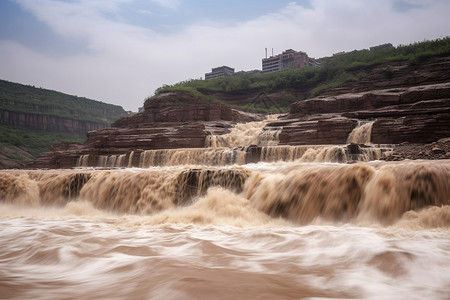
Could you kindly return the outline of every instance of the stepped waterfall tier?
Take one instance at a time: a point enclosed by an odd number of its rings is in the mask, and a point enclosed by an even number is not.
[[[370,144],[371,142],[371,137],[372,127],[374,122],[361,123],[359,122],[357,127],[351,132],[347,140],[348,143],[365,144]]]
[[[0,268],[2,297],[20,299],[33,297],[38,299],[74,297],[81,298],[126,298],[130,297],[166,299],[208,297],[227,300],[229,296],[273,298],[322,297],[333,298],[401,298],[415,287],[414,298],[446,299],[450,294],[450,256],[449,252],[450,204],[450,161],[362,162],[352,164],[292,161],[226,166],[183,165],[145,168],[49,170],[13,170],[0,172],[0,242],[2,249]]]
[[[171,166],[187,164],[212,165],[231,165],[236,164],[241,165],[254,162],[294,161],[313,162],[342,162],[379,160],[384,153],[393,150],[388,146],[370,146],[370,137],[372,122],[360,124],[351,131],[347,140],[350,145],[303,145],[299,146],[279,145],[278,138],[281,128],[268,126],[271,122],[275,121],[277,116],[273,115],[262,121],[240,123],[233,127],[229,133],[220,135],[211,134],[207,136],[204,148],[191,148],[169,149],[145,150],[138,153],[134,151],[122,154],[98,155],[94,160],[90,160],[89,155],[82,155],[78,157],[76,167],[101,167],[116,168],[134,166],[142,168],[148,168],[154,166]]]

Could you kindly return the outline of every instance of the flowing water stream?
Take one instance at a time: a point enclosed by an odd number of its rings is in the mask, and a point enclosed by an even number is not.
[[[358,125],[350,134],[347,140],[347,143],[366,144],[370,144],[371,142],[371,138],[372,128],[374,121],[364,122],[358,121]]]
[[[103,169],[83,168],[59,170],[0,170],[0,299],[328,299],[450,299],[450,160],[387,162],[378,161],[380,152],[349,157],[344,146],[277,146],[266,142],[257,154],[259,163],[247,163],[245,157],[255,140],[253,136],[249,145],[222,144],[203,149],[159,150],[140,154],[140,168],[125,168],[128,164],[127,157],[103,158]],[[105,169],[108,160],[117,168]],[[260,127],[257,135],[266,134]]]

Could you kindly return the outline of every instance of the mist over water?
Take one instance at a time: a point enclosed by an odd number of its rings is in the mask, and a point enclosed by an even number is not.
[[[246,164],[234,147],[246,147],[250,145],[221,145],[217,148],[170,150],[141,153],[141,168],[103,169],[110,163],[116,167],[128,165],[126,157],[102,158],[102,169],[82,168],[67,170],[0,170],[0,296],[5,299],[237,299],[316,299],[320,298],[375,299],[450,299],[450,160],[393,162],[371,161],[380,158],[381,150],[347,158],[344,146],[276,146],[275,138],[261,150],[259,163]],[[208,151],[234,152],[227,158],[206,159]],[[264,130],[255,128],[256,136],[264,135]],[[344,163],[357,158],[359,162],[351,164]]]

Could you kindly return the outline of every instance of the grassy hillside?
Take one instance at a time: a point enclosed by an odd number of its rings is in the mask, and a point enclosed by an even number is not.
[[[412,65],[420,63],[430,58],[450,55],[450,37],[447,38],[399,46],[395,48],[374,50],[357,50],[332,57],[320,58],[321,66],[317,68],[308,68],[294,69],[268,74],[242,74],[230,77],[207,80],[193,79],[170,85],[164,85],[156,90],[155,94],[173,91],[188,91],[213,101],[225,102],[214,95],[218,93],[239,94],[251,90],[255,90],[272,93],[289,89],[307,89],[309,97],[316,96],[331,88],[350,82],[357,82],[367,75],[362,71],[357,71],[368,67],[398,61],[405,61]],[[246,103],[236,107],[252,110],[259,110]],[[283,109],[288,110],[289,101],[284,101]],[[286,95],[286,99],[295,99]]]
[[[16,112],[37,115],[41,115],[54,116],[70,120],[75,120],[100,124],[99,126],[106,127],[119,118],[126,114],[122,107],[80,97],[69,95],[55,91],[23,85],[21,84],[0,80],[0,110],[7,111],[9,115]],[[6,120],[0,120],[0,168],[5,167],[14,167],[32,160],[40,154],[50,150],[50,145],[63,142],[84,142],[86,138],[86,133],[60,132],[46,130],[32,129],[28,126],[21,127],[9,125]]]
[[[69,95],[59,92],[11,82],[0,80],[0,109],[11,111],[39,114],[53,115],[65,118],[101,123],[108,125],[124,115],[124,111],[122,107],[86,98]]]
[[[84,142],[87,136],[73,133],[65,133],[51,132],[40,130],[35,130],[24,128],[4,125],[0,125],[0,145],[6,148],[12,146],[20,148],[29,153],[33,158],[44,152],[50,150],[50,145],[65,142]]]

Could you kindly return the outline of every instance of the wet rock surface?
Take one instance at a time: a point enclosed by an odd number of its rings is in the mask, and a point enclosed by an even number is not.
[[[417,159],[428,159],[432,160],[445,159],[450,159],[450,138],[444,138],[432,143],[426,144],[413,144],[405,143],[395,146],[394,150],[390,153],[385,156],[385,160],[390,161],[398,161],[406,159],[416,160]]]

